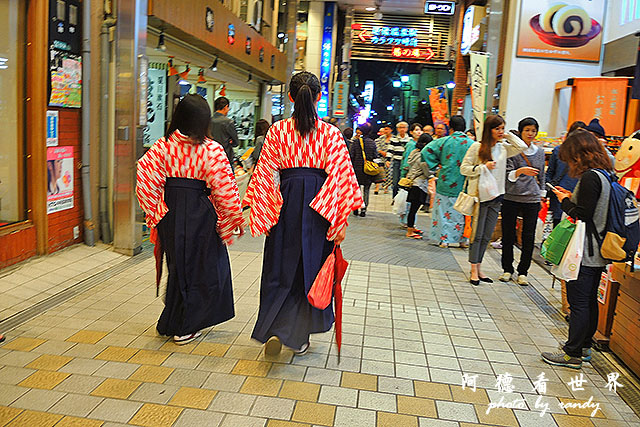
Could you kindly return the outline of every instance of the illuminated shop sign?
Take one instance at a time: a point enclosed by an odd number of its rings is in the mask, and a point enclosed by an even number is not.
[[[427,0],[425,3],[425,11],[424,9],[425,14],[434,14],[449,15],[453,15],[455,10],[455,1],[433,1]]]
[[[335,6],[335,2],[326,2],[325,7],[322,44],[321,51],[320,84],[321,82],[321,98],[318,103],[318,114],[320,117],[324,117],[328,115],[329,102],[329,84],[331,67],[332,47],[332,40],[333,22],[334,18],[333,14]]]
[[[394,47],[392,51],[392,56],[395,58],[410,58],[417,59],[430,60],[434,55],[433,49],[427,48],[423,49],[417,48],[408,48]]]
[[[423,15],[417,16],[385,14],[381,19],[377,19],[369,14],[356,12],[351,27],[351,59],[384,60],[408,62],[422,62],[429,61],[434,64],[446,64],[445,52],[450,39],[449,33],[451,28],[452,17],[447,15]]]
[[[373,27],[371,31],[371,44],[393,45],[416,46],[418,45],[418,30],[414,28],[394,27],[378,26],[380,27]]]

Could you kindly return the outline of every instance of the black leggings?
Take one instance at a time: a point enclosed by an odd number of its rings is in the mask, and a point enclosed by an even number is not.
[[[407,225],[409,228],[413,228],[415,224],[416,215],[421,205],[420,203],[416,202],[411,202],[410,205],[409,211],[407,217]]]

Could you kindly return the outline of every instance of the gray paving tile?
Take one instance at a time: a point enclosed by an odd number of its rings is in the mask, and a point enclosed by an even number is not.
[[[318,401],[320,403],[356,407],[358,398],[358,390],[324,385],[321,389]]]
[[[214,411],[225,413],[228,413],[244,415],[248,415],[256,399],[256,396],[247,395],[225,392],[219,392],[214,399],[209,408]]]
[[[337,427],[367,427],[375,425],[376,419],[376,412],[374,411],[360,409],[350,408],[339,406],[336,411],[334,426]]]
[[[176,427],[190,427],[197,426],[218,427],[224,418],[224,414],[211,411],[205,411],[193,409],[185,409],[180,416],[174,425]]]
[[[383,393],[361,390],[359,393],[358,408],[369,409],[387,412],[397,412],[397,404],[395,395]]]
[[[49,410],[50,412],[79,417],[85,417],[95,409],[103,400],[102,398],[91,396],[85,396],[77,394],[67,394],[52,407]]]
[[[447,420],[476,423],[478,422],[475,410],[473,405],[464,403],[441,401],[436,401],[436,405],[439,418]]]
[[[240,426],[247,427],[264,427],[267,420],[259,418],[239,415],[227,414],[224,419],[220,426],[223,427],[236,427]]]
[[[128,399],[160,404],[165,404],[170,400],[180,387],[172,385],[151,383],[144,383],[138,387]]]
[[[143,404],[142,402],[138,402],[115,399],[105,399],[87,416],[90,418],[107,421],[110,421],[118,423],[127,423],[140,408]]]
[[[251,412],[251,416],[274,419],[289,420],[292,416],[295,404],[295,400],[261,396],[257,396]]]
[[[28,409],[38,411],[47,411],[57,402],[65,396],[64,392],[51,390],[31,389],[11,404],[11,406],[23,409]]]

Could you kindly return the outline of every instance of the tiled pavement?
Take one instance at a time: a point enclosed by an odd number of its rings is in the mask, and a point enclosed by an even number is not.
[[[555,350],[563,334],[517,285],[497,283],[474,288],[466,283],[466,252],[458,249],[436,252],[426,242],[408,241],[385,213],[375,212],[366,218],[354,219],[344,250],[351,263],[345,282],[344,333],[341,359],[339,365],[332,332],[313,337],[310,353],[299,358],[286,349],[278,358],[266,358],[250,336],[257,311],[261,263],[260,242],[245,241],[231,249],[237,317],[204,333],[198,341],[182,347],[156,335],[154,326],[163,303],[155,296],[153,262],[147,258],[122,269],[104,281],[8,331],[8,341],[0,347],[0,425],[47,426],[115,426],[127,424],[146,426],[372,426],[463,426],[486,425],[517,426],[637,426],[640,420],[616,394],[605,387],[607,381],[588,364],[581,369],[586,381],[582,391],[573,391],[568,382],[580,372],[547,366],[539,360],[539,351]],[[104,256],[107,263],[114,261],[110,252],[79,247],[37,261],[51,266],[38,272],[26,265],[0,278],[3,287],[17,273],[29,276],[34,283],[60,265],[61,274],[74,264],[61,264],[71,257],[77,264],[94,254]],[[354,259],[349,252],[364,247],[375,255],[381,250],[371,235],[375,229],[382,230],[385,248],[397,244],[400,257],[422,256],[422,265],[405,264],[383,257],[375,262]],[[550,288],[550,278],[536,266],[530,272],[538,291],[557,305],[560,290]],[[590,400],[601,406],[593,418],[590,409],[561,408],[559,403],[578,403]],[[496,387],[497,375],[510,373],[513,393],[500,393]],[[477,375],[477,390],[461,389],[462,374]],[[543,371],[548,381],[544,397],[534,391],[534,383]],[[496,276],[499,269],[493,254],[487,259],[487,273]],[[501,400],[516,407],[486,410]],[[388,199],[378,196],[373,202],[387,210]],[[536,405],[549,404],[543,417]]]

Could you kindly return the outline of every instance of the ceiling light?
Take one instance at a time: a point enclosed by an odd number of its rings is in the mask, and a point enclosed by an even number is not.
[[[401,82],[406,83],[409,81],[409,77],[408,75],[404,75],[400,77],[401,81]]]
[[[366,7],[365,10],[368,11],[375,11],[376,9],[376,7]]]
[[[397,88],[401,87],[401,82],[397,80],[396,80],[394,81],[393,82],[393,87]]]
[[[211,70],[215,72],[217,71],[218,59],[218,57],[216,57],[213,62],[214,63],[210,66],[210,70]]]
[[[456,87],[456,83],[452,81],[451,81],[446,84],[447,88],[452,89],[454,89]]]

